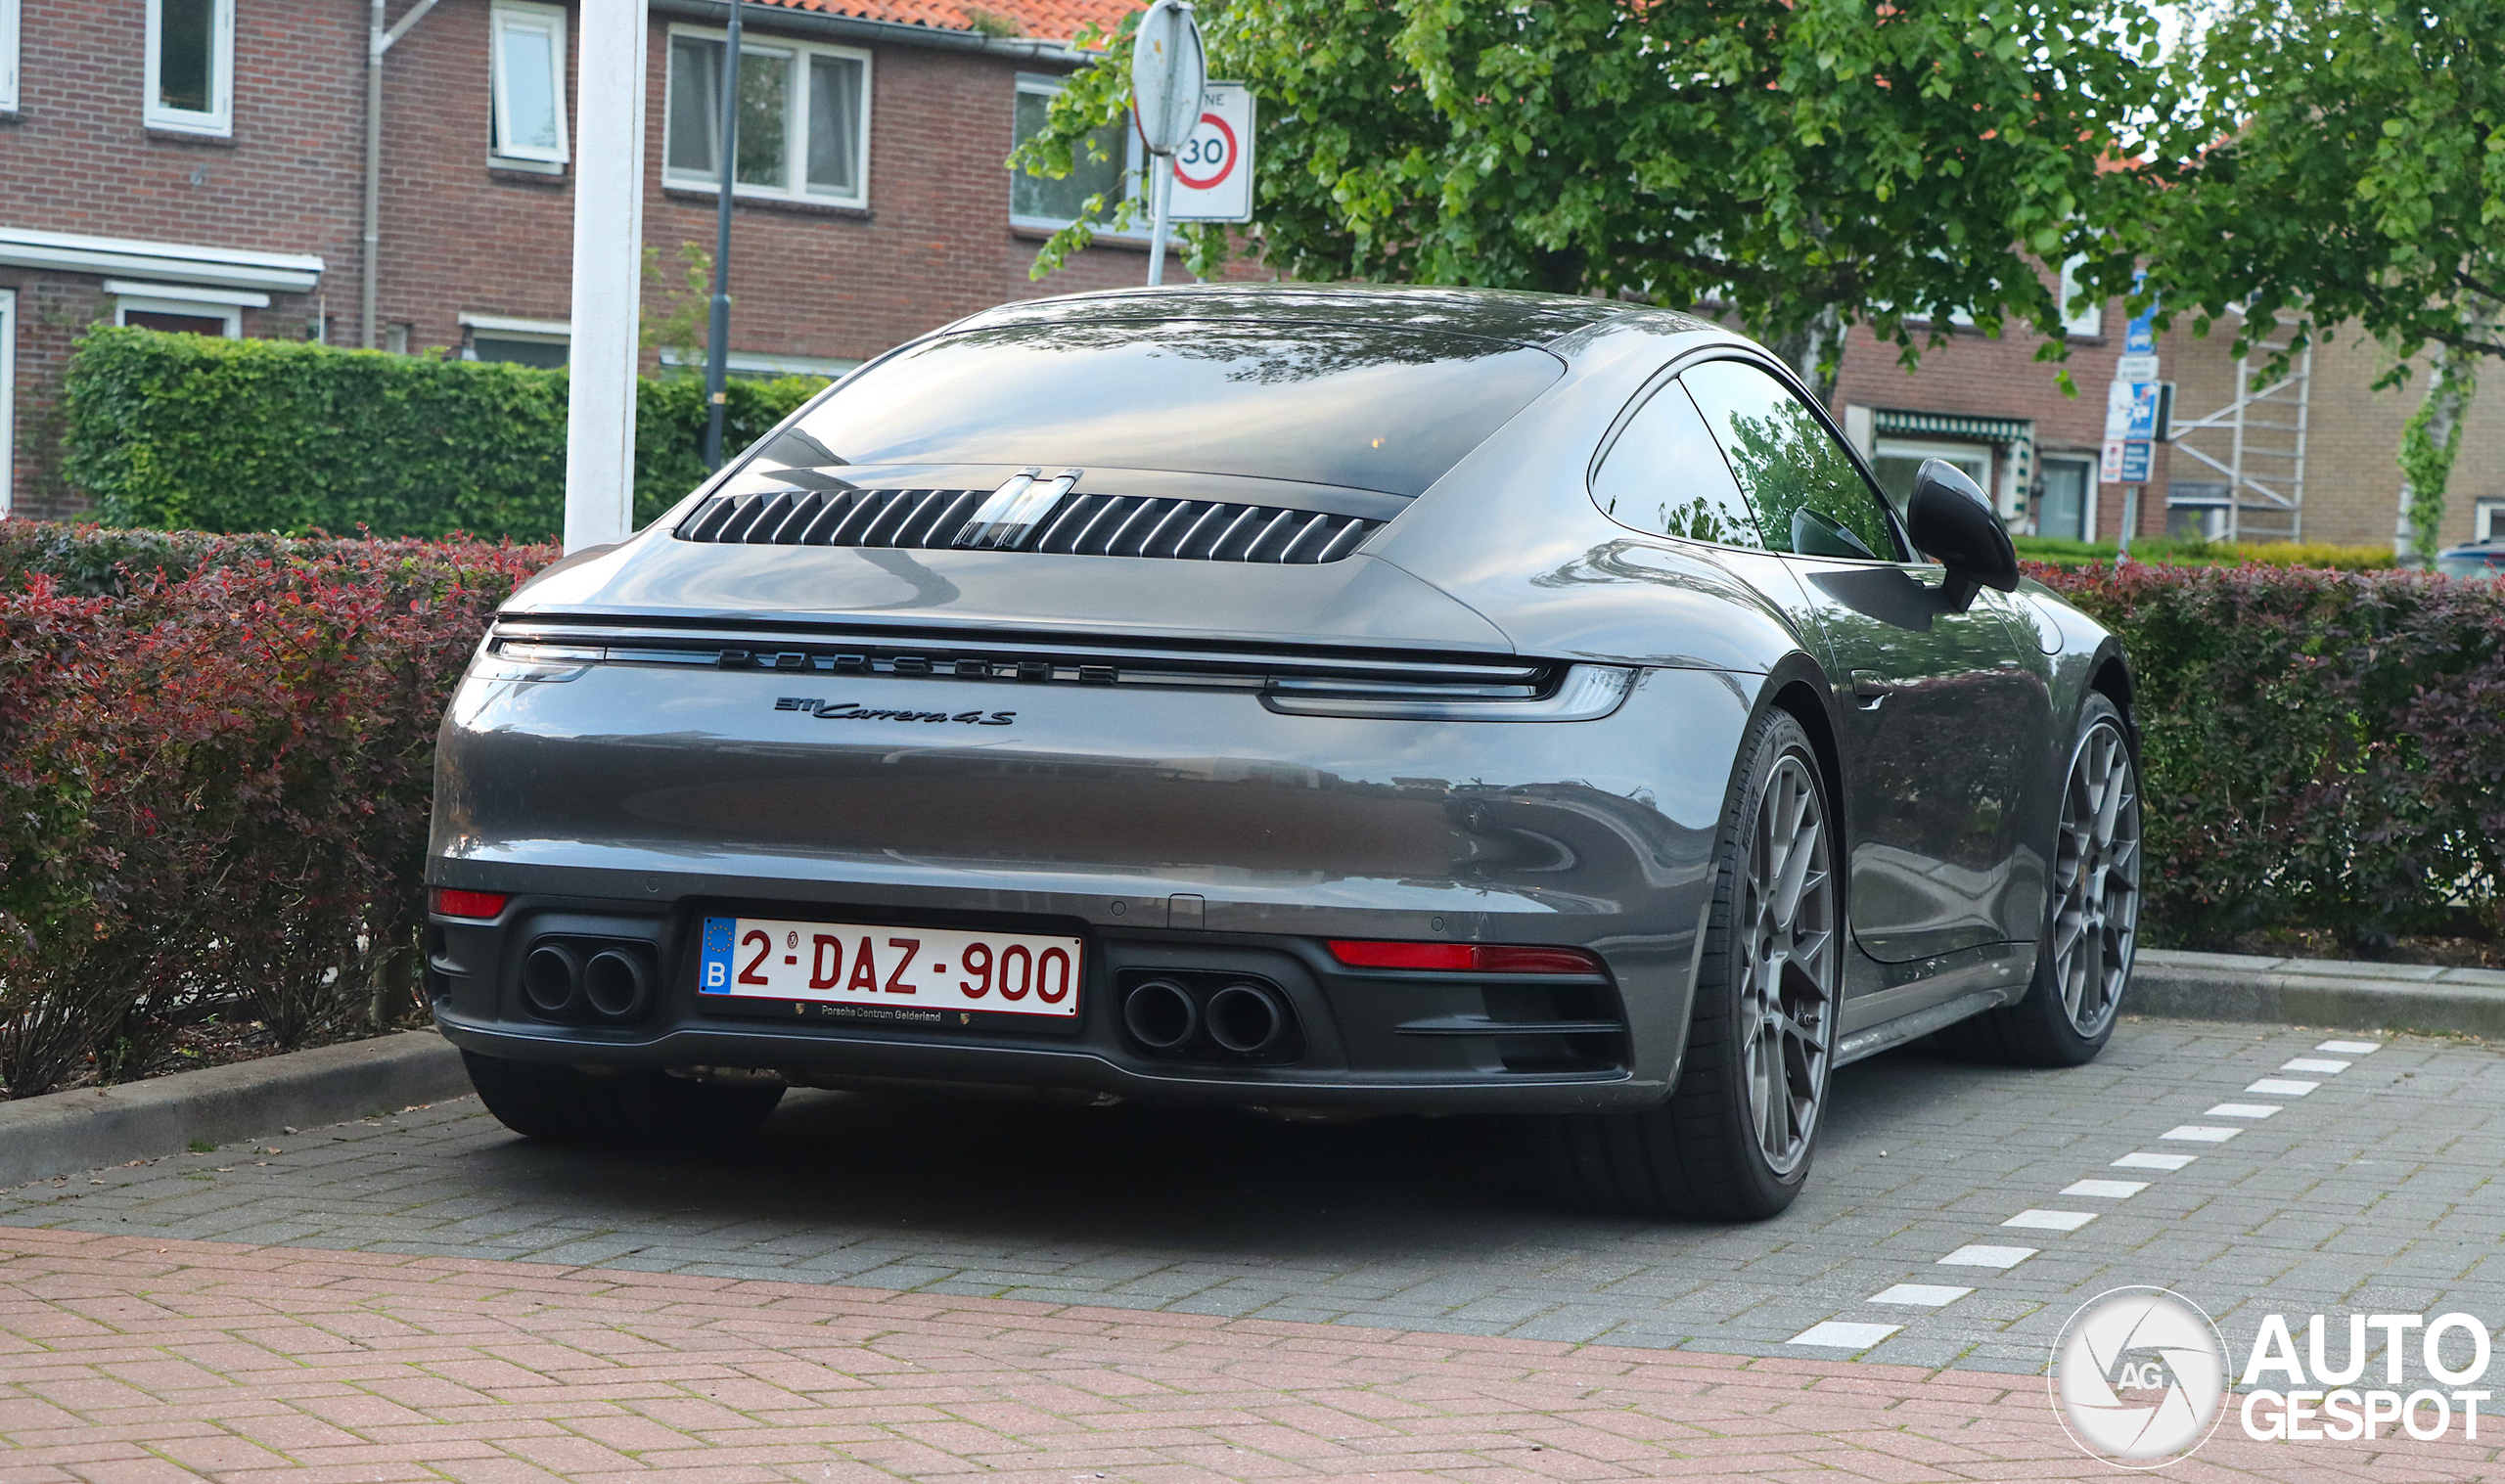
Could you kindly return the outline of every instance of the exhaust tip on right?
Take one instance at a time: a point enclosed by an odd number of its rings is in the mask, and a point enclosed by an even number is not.
[[[1123,1024],[1133,1039],[1152,1051],[1172,1051],[1191,1041],[1200,1029],[1200,1010],[1194,998],[1184,989],[1168,980],[1153,979],[1131,988],[1122,1005]]]
[[[1210,997],[1207,1011],[1210,1038],[1225,1051],[1242,1056],[1261,1056],[1276,1050],[1286,1035],[1288,1015],[1273,991],[1251,984],[1239,983],[1221,988]]]

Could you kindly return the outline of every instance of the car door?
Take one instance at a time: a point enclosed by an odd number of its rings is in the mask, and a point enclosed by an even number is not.
[[[1961,611],[1938,599],[1943,569],[1911,554],[1883,499],[1824,418],[1770,370],[1741,359],[1718,359],[1685,368],[1679,377],[1723,452],[1764,539],[1797,579],[1770,592],[1779,602],[1797,596],[1830,650],[1830,674],[1845,694],[1839,730],[1850,867],[1846,908],[1856,942],[1869,957],[1894,965],[1930,960],[2029,936],[2043,882],[2023,847],[2023,807],[2047,709],[2033,644],[2005,621],[2001,595],[1987,591]]]

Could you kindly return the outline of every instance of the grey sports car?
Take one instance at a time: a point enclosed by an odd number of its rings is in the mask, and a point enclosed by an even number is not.
[[[504,606],[442,724],[430,868],[427,990],[491,1110],[524,1136],[618,1143],[737,1139],[790,1087],[952,1086],[1293,1110],[1519,1113],[1567,1190],[1617,1210],[1759,1219],[1784,1209],[1805,1178],[1836,1066],[1936,1031],[2027,1065],[2082,1063],[2109,1038],[2132,965],[2140,854],[2131,676],[2114,636],[2021,574],[2000,517],[1956,469],[1928,464],[1901,510],[1780,362],[1710,322],[1604,299],[1432,289],[1204,286],[1021,302],[964,320],[861,366],[636,537],[553,565]]]

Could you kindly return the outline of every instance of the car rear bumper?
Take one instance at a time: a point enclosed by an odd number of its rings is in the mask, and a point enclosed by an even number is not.
[[[444,1034],[473,1053],[598,1067],[737,1068],[828,1085],[878,1079],[1065,1089],[1147,1100],[1419,1112],[1589,1110],[1658,1102],[1676,1076],[1719,816],[1754,678],[1701,671],[1649,671],[1616,713],[1600,721],[1517,725],[1280,716],[1246,695],[1016,690],[933,680],[850,684],[872,705],[1020,710],[1017,728],[835,726],[775,706],[791,678],[706,670],[640,697],[633,676],[596,667],[573,682],[464,692],[442,733],[431,885],[507,895],[496,919],[431,918],[426,934],[428,992]],[[1084,945],[1079,1015],[1062,1025],[762,1003],[736,1007],[699,991],[696,944],[707,914],[1078,937]],[[1203,1042],[1167,1053],[1144,1046],[1120,1014],[1126,995],[1154,976],[1201,996],[1240,980],[1273,992],[1295,1021],[1290,1052],[1244,1057]],[[536,1012],[522,989],[524,961],[551,939],[590,953],[615,944],[648,967],[653,992],[632,1017]],[[1606,971],[1586,977],[1346,968],[1324,947],[1330,939],[1566,946],[1595,954]]]

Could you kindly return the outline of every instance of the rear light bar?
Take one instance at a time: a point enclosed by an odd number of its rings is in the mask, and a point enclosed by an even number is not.
[[[1329,940],[1328,949],[1340,964],[1352,967],[1457,972],[1602,976],[1607,972],[1600,958],[1587,950],[1552,946],[1353,940]]]
[[[432,893],[432,911],[437,915],[469,919],[492,920],[501,914],[510,898],[506,894],[450,888],[434,888]]]

